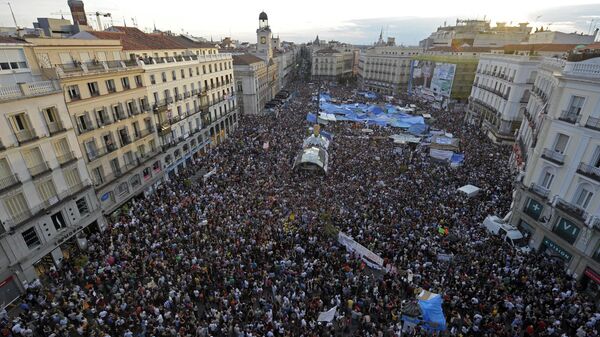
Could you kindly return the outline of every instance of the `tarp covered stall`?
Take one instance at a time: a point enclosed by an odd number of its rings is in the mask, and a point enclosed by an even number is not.
[[[434,135],[431,140],[431,148],[436,148],[434,149],[453,151],[458,152],[460,148],[459,145],[459,140],[454,138],[451,138],[444,135],[445,136],[439,135]]]
[[[388,137],[390,138],[397,144],[417,143],[421,142],[420,141],[420,138],[412,135],[406,134],[395,134]]]
[[[428,126],[425,124],[412,124],[408,129],[408,133],[412,134],[413,135],[418,136],[426,134],[428,130]]]
[[[307,148],[315,146],[327,150],[330,144],[330,141],[326,138],[321,135],[318,136],[312,135],[311,136],[305,139],[303,143],[303,148]]]
[[[430,156],[433,158],[440,160],[446,161],[450,161],[452,157],[455,154],[451,151],[435,149],[436,148],[430,148]]]
[[[293,169],[317,170],[321,170],[325,173],[327,173],[328,167],[328,156],[327,152],[323,149],[316,147],[309,147],[298,152],[298,153],[295,159]]]
[[[469,197],[474,197],[480,192],[480,188],[477,187],[473,185],[468,184],[459,188],[457,191],[460,193],[464,193],[465,194]]]
[[[441,331],[446,330],[446,320],[443,312],[442,305],[443,300],[441,295],[437,294],[424,290],[423,290],[417,295],[417,299],[422,312],[423,320],[428,323],[428,327],[434,330]]]

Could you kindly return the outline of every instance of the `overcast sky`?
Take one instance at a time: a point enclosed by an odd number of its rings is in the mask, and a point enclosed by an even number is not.
[[[600,2],[573,0],[529,0],[475,1],[469,0],[403,1],[379,0],[359,1],[341,1],[307,0],[297,1],[265,0],[261,1],[241,0],[215,1],[193,0],[172,0],[166,1],[144,0],[85,0],[86,12],[100,11],[112,13],[114,24],[132,26],[134,18],[141,30],[151,29],[155,23],[158,29],[189,33],[194,35],[217,39],[228,36],[245,41],[255,42],[255,33],[258,23],[258,14],[263,10],[268,14],[270,26],[275,35],[279,34],[282,40],[301,42],[313,41],[317,33],[321,39],[333,39],[356,44],[370,44],[376,40],[382,27],[386,36],[396,37],[396,42],[413,45],[446,22],[450,25],[458,18],[474,18],[517,23],[527,21],[533,26],[549,26],[551,30],[589,32],[591,27],[600,27]],[[30,27],[37,17],[60,17],[59,12],[69,13],[67,0],[11,0],[18,25]],[[0,3],[0,26],[15,26],[5,1]]]

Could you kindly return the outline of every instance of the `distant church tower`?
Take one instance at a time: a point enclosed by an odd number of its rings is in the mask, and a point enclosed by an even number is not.
[[[82,0],[68,0],[68,5],[70,8],[73,20],[73,24],[76,25],[88,25],[87,21],[86,12],[85,14],[84,4]]]
[[[268,22],[268,17],[265,12],[261,12],[259,16],[259,27],[256,32],[257,34],[257,56],[261,58],[267,62],[273,57],[272,38],[272,34]]]

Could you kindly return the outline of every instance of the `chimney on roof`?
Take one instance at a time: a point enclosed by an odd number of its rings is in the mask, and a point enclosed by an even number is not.
[[[87,21],[86,12],[85,14],[84,4],[82,0],[68,0],[68,5],[71,11],[72,16],[74,24],[79,25],[88,25]]]

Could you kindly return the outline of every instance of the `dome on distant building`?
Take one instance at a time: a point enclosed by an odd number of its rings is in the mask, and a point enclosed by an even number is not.
[[[268,16],[267,15],[264,11],[260,13],[259,16],[259,20],[268,20]]]

